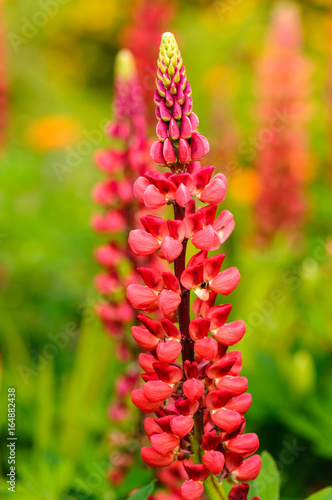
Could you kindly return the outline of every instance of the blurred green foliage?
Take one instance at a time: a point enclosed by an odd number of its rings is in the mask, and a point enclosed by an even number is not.
[[[8,143],[2,154],[0,173],[0,245],[2,258],[0,268],[2,378],[0,423],[5,436],[7,387],[17,388],[17,500],[125,499],[132,489],[147,485],[153,474],[140,463],[128,476],[125,483],[116,490],[107,483],[109,426],[106,410],[120,365],[115,359],[113,342],[106,336],[92,312],[96,294],[91,284],[96,269],[91,253],[98,240],[88,226],[93,209],[89,192],[98,178],[92,162],[93,152],[105,144],[101,124],[110,118],[113,66],[121,31],[132,17],[133,1],[55,2],[58,8],[42,27],[29,26],[41,8],[38,1],[9,0],[5,5],[9,103]],[[255,401],[248,415],[248,430],[256,430],[263,448],[272,454],[280,471],[282,500],[301,500],[332,482],[332,392],[331,254],[326,249],[327,238],[331,236],[331,112],[327,101],[332,41],[328,2],[312,0],[300,2],[304,25],[305,51],[312,64],[312,117],[309,127],[310,146],[315,175],[306,192],[310,207],[302,243],[295,249],[279,238],[269,250],[259,251],[252,246],[253,217],[250,205],[230,196],[223,205],[235,214],[236,230],[226,246],[227,264],[238,266],[243,280],[232,298],[233,308],[232,319],[245,319],[249,332],[242,342],[245,374]],[[219,1],[181,1],[173,24],[193,90],[195,110],[200,117],[201,132],[211,140],[213,160],[221,170],[225,161],[235,161],[245,170],[253,165],[239,153],[239,144],[257,133],[256,115],[255,68],[263,48],[272,2],[253,0],[228,3],[232,8],[221,12]],[[1,457],[3,477],[1,485],[2,498],[11,497],[6,485],[7,457],[4,451]],[[320,500],[331,498],[331,490],[309,498]],[[59,165],[71,165],[59,178]]]

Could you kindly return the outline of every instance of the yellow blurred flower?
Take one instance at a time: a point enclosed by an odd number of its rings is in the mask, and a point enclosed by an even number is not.
[[[93,32],[106,29],[110,29],[115,24],[117,11],[119,3],[115,1],[105,2],[105,0],[95,0],[92,2],[88,2],[85,0],[79,0],[75,5],[72,11],[72,16],[73,22],[76,28],[82,28],[87,31]]]
[[[228,189],[229,194],[234,201],[240,205],[250,205],[255,202],[257,198],[259,190],[257,174],[255,170],[247,168],[242,170],[231,178],[229,182]]]
[[[26,142],[31,148],[40,151],[46,151],[64,148],[78,140],[80,136],[80,131],[79,124],[71,117],[63,115],[46,115],[48,116],[41,117],[33,121],[26,130]]]

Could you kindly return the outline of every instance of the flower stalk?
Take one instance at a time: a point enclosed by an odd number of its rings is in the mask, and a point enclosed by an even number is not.
[[[142,311],[138,316],[141,326],[132,327],[133,338],[147,353],[140,355],[139,360],[143,373],[144,387],[132,392],[132,402],[145,413],[155,412],[156,417],[145,418],[144,427],[152,445],[141,449],[142,459],[153,468],[172,467],[176,461],[182,464],[187,477],[181,486],[181,495],[184,500],[199,499],[205,490],[209,498],[227,499],[221,483],[225,479],[236,484],[256,478],[260,470],[262,459],[255,453],[259,446],[258,437],[254,433],[244,434],[245,415],[251,404],[251,395],[247,393],[248,380],[240,374],[242,367],[241,351],[227,349],[240,341],[246,331],[243,321],[226,322],[233,306],[229,304],[216,305],[217,295],[228,296],[240,282],[239,271],[234,267],[219,271],[226,255],[219,253],[208,257],[208,251],[218,251],[234,229],[233,216],[226,209],[217,215],[218,206],[226,197],[227,179],[223,174],[213,175],[214,166],[203,167],[200,162],[209,150],[208,140],[198,132],[199,120],[193,110],[192,92],[175,38],[170,32],[162,36],[159,56],[155,96],[158,140],[151,147],[151,157],[159,165],[170,168],[166,173],[149,172],[138,178],[134,185],[135,196],[149,209],[157,210],[166,205],[173,205],[174,218],[166,220],[155,215],[141,217],[141,228],[130,231],[129,246],[137,256],[156,255],[173,266],[173,271],[163,271],[159,265],[138,268],[145,286],[133,283],[128,286],[127,297],[133,307]],[[187,262],[187,245],[192,245],[199,251]],[[191,291],[197,295],[191,311],[190,304]]]

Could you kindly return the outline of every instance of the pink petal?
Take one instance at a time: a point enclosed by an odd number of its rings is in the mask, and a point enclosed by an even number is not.
[[[189,267],[184,271],[183,272],[181,276],[181,280],[180,280],[183,286],[189,290],[191,290],[196,287],[202,284],[204,280],[203,277],[203,268],[202,264],[197,266]]]
[[[171,236],[166,236],[166,237],[162,243],[159,251],[158,256],[165,259],[169,262],[172,262],[181,254],[183,247],[181,242],[170,237]]]
[[[214,204],[218,204],[222,202],[225,198],[227,189],[223,181],[215,177],[214,177],[210,183],[204,188],[200,195],[200,200],[207,203]]]
[[[211,337],[206,337],[205,339],[199,340],[196,342],[194,348],[196,353],[203,358],[212,361],[216,358],[218,351],[218,345],[216,341]]]
[[[213,332],[214,337],[222,344],[226,346],[231,346],[237,343],[241,340],[245,333],[245,323],[239,320],[239,321],[232,322],[224,325],[214,331]]]
[[[161,341],[161,340],[156,337],[151,333],[144,327],[137,326],[133,326],[131,330],[132,332],[133,337],[138,344],[144,349],[151,351],[155,350],[158,345]],[[153,372],[151,373],[154,373],[154,369]]]
[[[212,422],[226,432],[230,433],[236,430],[239,426],[243,417],[237,412],[232,410],[228,410],[224,408],[211,413]]]
[[[172,363],[177,360],[181,352],[182,348],[181,343],[171,339],[165,342],[160,342],[157,348],[157,355],[159,360],[163,363]]]
[[[212,451],[208,451],[203,454],[202,459],[203,463],[208,470],[212,472],[212,474],[216,475],[220,474],[223,468],[225,463],[225,459],[223,454],[219,451],[218,451],[210,450]]]
[[[156,129],[156,133],[158,138],[162,141],[164,141],[167,137],[167,123],[162,120],[158,122]]]
[[[205,388],[205,384],[201,381],[193,378],[194,379],[186,380],[183,384],[183,391],[184,395],[188,398],[190,402],[194,402],[198,400],[204,393]]]
[[[184,164],[187,163],[189,163],[191,159],[191,155],[190,148],[188,142],[184,139],[180,137],[179,142],[179,161]]]
[[[146,383],[143,387],[143,391],[144,395],[148,401],[155,402],[162,400],[162,401],[169,397],[172,394],[173,390],[168,384],[160,380],[155,381],[151,381]]]
[[[246,460],[236,469],[233,472],[235,476],[238,480],[243,481],[247,481],[256,479],[261,469],[262,463],[261,459],[259,455],[254,455]]]
[[[166,163],[170,165],[175,163],[176,161],[176,157],[173,146],[170,140],[170,139],[167,138],[164,143],[163,148],[163,156],[166,162]]]
[[[220,273],[214,278],[209,282],[210,287],[213,292],[224,295],[229,295],[237,286],[240,281],[240,275],[238,269],[234,267],[231,267]]]
[[[128,286],[127,293],[127,297],[129,301],[134,308],[144,310],[148,310],[151,305],[157,301],[157,296],[155,292],[148,287],[134,284]]]
[[[150,155],[153,161],[160,165],[166,165],[166,162],[163,156],[163,143],[159,141],[157,141],[152,144],[150,152]]]
[[[185,115],[182,119],[181,124],[181,137],[187,139],[188,139],[191,137],[192,131],[192,127],[190,118],[186,116]]]
[[[141,455],[146,464],[153,468],[156,468],[168,466],[172,464],[174,460],[174,456],[173,454],[165,455],[161,455],[151,448],[147,447],[143,447],[141,451]]]
[[[178,447],[180,443],[180,439],[175,435],[164,432],[160,434],[155,434],[150,437],[151,445],[154,450],[161,455],[168,455],[172,451]]]
[[[183,499],[184,500],[194,500],[199,499],[202,495],[204,491],[204,487],[202,483],[197,481],[189,480],[188,481],[184,481],[181,486],[181,495]]]
[[[158,241],[155,237],[143,230],[134,230],[130,232],[129,239],[129,245],[133,252],[138,255],[143,255],[145,256],[150,255],[159,249],[160,245]]]
[[[158,189],[153,185],[149,185],[146,189],[143,196],[143,201],[146,207],[152,209],[158,209],[165,205],[167,202],[167,200],[164,195],[160,193]]]
[[[171,118],[168,129],[169,133],[169,135],[171,138],[171,139],[175,140],[179,138],[180,134],[178,125],[175,119],[173,118]]]
[[[158,305],[164,315],[168,315],[174,312],[178,307],[181,301],[181,299],[180,295],[172,291],[166,289],[162,291],[158,297]]]
[[[185,437],[186,435],[190,433],[194,425],[194,421],[192,417],[190,416],[178,416],[173,418],[170,424],[171,429],[173,433],[177,436],[181,438]]]
[[[234,410],[242,414],[245,414],[249,409],[252,403],[252,397],[250,393],[246,393],[239,396],[233,397],[225,406],[227,409]]]
[[[187,187],[182,184],[178,187],[178,188],[175,195],[175,199],[178,205],[182,206],[180,207],[185,207],[187,203],[191,200],[191,193]]]
[[[209,225],[204,229],[197,232],[192,238],[192,242],[196,248],[198,248],[202,250],[210,251],[212,246],[213,246],[214,238],[215,233],[211,225]]]

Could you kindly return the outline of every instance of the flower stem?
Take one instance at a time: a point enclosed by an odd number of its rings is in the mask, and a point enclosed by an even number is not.
[[[204,485],[205,491],[209,499],[210,500],[227,500],[226,494],[222,485],[222,484],[219,483],[217,479],[214,475],[210,474],[210,475],[207,480],[204,481]]]

